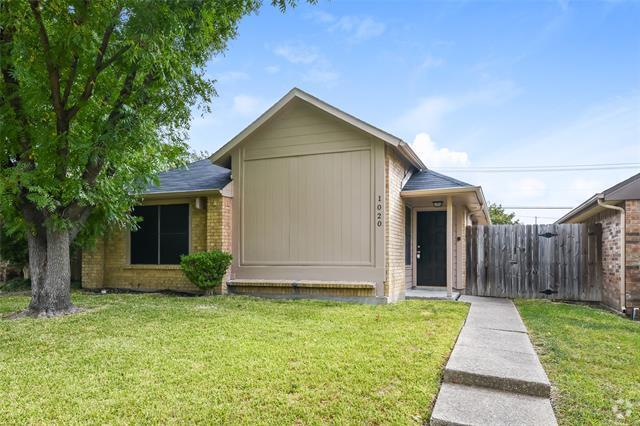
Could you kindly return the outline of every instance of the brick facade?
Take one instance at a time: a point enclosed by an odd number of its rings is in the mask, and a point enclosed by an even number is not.
[[[106,237],[97,241],[94,248],[83,252],[82,259],[82,284],[84,288],[119,288],[149,290],[172,290],[194,292],[200,291],[188,281],[178,265],[131,265],[129,261],[129,230],[118,230],[112,232]],[[157,200],[144,202],[145,205],[175,204],[190,203],[191,220],[190,252],[219,249],[231,252],[231,198],[213,195],[206,198],[206,204],[196,209],[196,197]],[[224,287],[218,291],[225,291]]]
[[[602,225],[602,303],[616,310],[620,310],[620,284],[621,274],[620,270],[621,238],[621,224],[620,213],[614,210],[606,210],[588,219],[587,224],[598,223]]]
[[[625,261],[626,285],[626,306],[630,313],[632,307],[640,307],[640,200],[625,200],[625,207],[626,220],[625,229],[625,253],[626,257]]]
[[[390,302],[404,299],[405,291],[405,235],[404,231],[405,223],[405,205],[400,195],[402,184],[408,168],[391,147],[385,145],[385,268],[385,274],[384,293]]]

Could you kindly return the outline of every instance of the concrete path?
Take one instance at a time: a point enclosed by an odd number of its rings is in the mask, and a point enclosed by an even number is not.
[[[507,299],[462,296],[460,300],[471,304],[470,311],[444,372],[444,380],[431,417],[431,425],[557,425],[556,419],[550,402],[550,383],[529,339],[526,329],[513,303]]]

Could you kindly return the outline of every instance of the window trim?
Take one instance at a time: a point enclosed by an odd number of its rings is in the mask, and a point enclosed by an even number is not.
[[[188,254],[193,253],[192,240],[192,222],[193,200],[178,201],[172,200],[165,202],[157,202],[152,204],[142,203],[137,205],[142,206],[154,206],[158,207],[165,205],[177,205],[188,204]],[[163,269],[172,269],[166,267],[179,267],[179,264],[163,264],[159,263],[145,264],[133,264],[131,261],[131,236],[132,232],[130,229],[126,231],[127,236],[126,243],[126,263],[127,267],[138,268],[152,268],[157,267]],[[160,233],[160,209],[158,209],[158,236]],[[158,244],[158,262],[160,258],[160,244]]]

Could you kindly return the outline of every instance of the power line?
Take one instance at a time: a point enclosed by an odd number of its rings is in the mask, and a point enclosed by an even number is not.
[[[554,172],[577,171],[608,170],[640,169],[640,163],[635,162],[633,163],[608,163],[586,164],[562,165],[547,165],[525,166],[488,166],[466,167],[445,167],[438,170],[453,172],[484,173],[501,173],[534,172]]]
[[[536,216],[518,215],[517,216],[517,217],[522,218],[528,218],[541,219],[545,219],[556,220],[560,218],[558,217]]]
[[[504,209],[515,210],[570,210],[574,208],[575,207],[553,206],[500,206]]]

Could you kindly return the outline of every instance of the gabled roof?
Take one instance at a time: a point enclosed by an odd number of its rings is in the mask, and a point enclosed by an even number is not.
[[[240,143],[282,109],[289,103],[295,99],[300,99],[341,120],[397,148],[401,155],[407,159],[413,166],[420,170],[427,168],[409,145],[399,138],[389,133],[359,119],[313,96],[297,88],[293,88],[284,96],[253,122],[232,139],[223,146],[210,157],[211,162],[218,163],[226,157],[232,149]]]
[[[212,164],[209,159],[204,159],[189,164],[183,167],[170,170],[159,174],[160,185],[150,185],[143,194],[154,194],[175,193],[199,191],[214,190],[222,190],[231,180],[231,170]]]
[[[569,212],[559,219],[556,223],[577,223],[585,220],[605,209],[598,205],[598,199],[605,201],[620,201],[632,199],[640,199],[640,173],[639,173],[623,181],[616,184],[600,193],[594,195]]]
[[[431,189],[456,188],[467,187],[472,187],[472,185],[428,169],[427,170],[423,170],[416,173],[411,176],[402,189],[402,191],[409,191]]]

